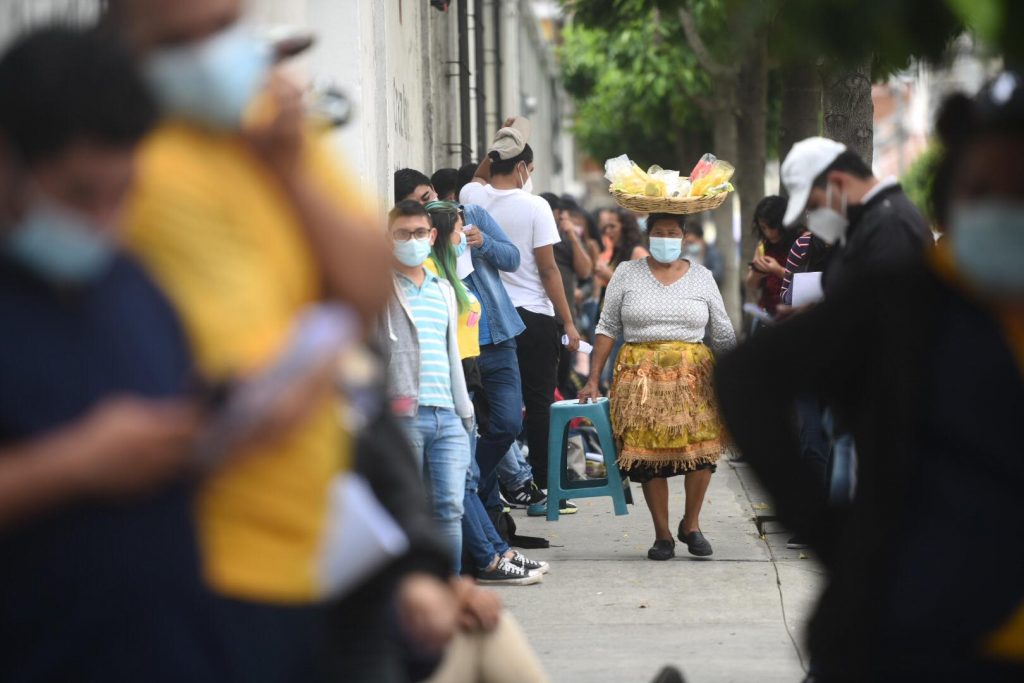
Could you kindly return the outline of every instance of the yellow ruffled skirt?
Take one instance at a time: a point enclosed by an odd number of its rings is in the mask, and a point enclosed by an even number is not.
[[[726,447],[727,438],[719,416],[712,381],[714,359],[710,350],[702,343],[671,342],[626,343],[617,356],[610,396],[610,407],[613,431],[618,449],[618,463],[621,470],[636,482],[714,467]]]

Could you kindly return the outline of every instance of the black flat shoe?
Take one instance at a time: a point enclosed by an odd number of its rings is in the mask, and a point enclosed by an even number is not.
[[[658,561],[665,561],[675,557],[674,546],[675,548],[675,541],[671,539],[665,540],[656,540],[648,552],[648,559]]]
[[[678,530],[678,539],[687,546],[690,554],[699,557],[710,557],[713,553],[713,549],[710,543],[699,530],[684,535],[681,520]]]

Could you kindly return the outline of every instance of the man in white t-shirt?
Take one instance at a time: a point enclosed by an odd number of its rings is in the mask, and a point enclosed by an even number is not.
[[[569,350],[577,351],[579,339],[552,249],[562,239],[545,199],[531,194],[531,174],[533,170],[533,151],[526,142],[529,124],[522,116],[505,122],[472,182],[461,189],[460,202],[480,205],[492,215],[521,253],[520,266],[515,272],[500,272],[502,281],[526,328],[516,339],[523,398],[526,410],[526,427],[530,460],[534,472],[543,481],[548,469],[548,453],[549,407],[554,398],[560,342],[560,334],[555,312],[564,320]]]

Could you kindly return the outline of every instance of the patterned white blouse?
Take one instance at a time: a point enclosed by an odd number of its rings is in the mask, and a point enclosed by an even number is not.
[[[638,260],[621,263],[615,270],[606,290],[604,305],[596,332],[614,339],[621,333],[627,343],[664,341],[701,342],[707,337],[708,344],[716,354],[726,351],[736,346],[736,335],[725,309],[723,299],[710,271],[702,265],[692,263],[685,275],[670,285],[664,285],[656,279],[646,257]]]

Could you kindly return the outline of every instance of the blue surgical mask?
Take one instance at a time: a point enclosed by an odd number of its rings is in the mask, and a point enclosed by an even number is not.
[[[650,252],[653,258],[659,262],[667,264],[679,260],[681,256],[683,238],[678,238],[650,237]]]
[[[467,246],[467,239],[464,233],[460,233],[460,242],[453,247],[454,253],[457,258],[463,255],[466,250]]]
[[[414,267],[422,265],[431,252],[431,246],[429,237],[421,239],[410,239],[404,242],[394,242],[393,250],[396,259],[404,265],[410,267]]]
[[[959,270],[968,281],[981,292],[1002,299],[1024,299],[1024,202],[1005,200],[979,200],[964,203],[953,209],[949,241]]]
[[[37,199],[18,223],[10,227],[10,231],[3,241],[3,248],[12,259],[43,278],[56,284],[82,285],[95,280],[104,274],[115,256],[115,247],[100,227],[87,218],[48,199]]]
[[[259,40],[241,26],[235,26],[197,44],[162,49],[149,56],[144,63],[144,75],[163,109],[168,113],[200,122],[214,128],[228,130],[240,130],[245,110],[264,83],[271,66],[271,48],[268,44]]]

